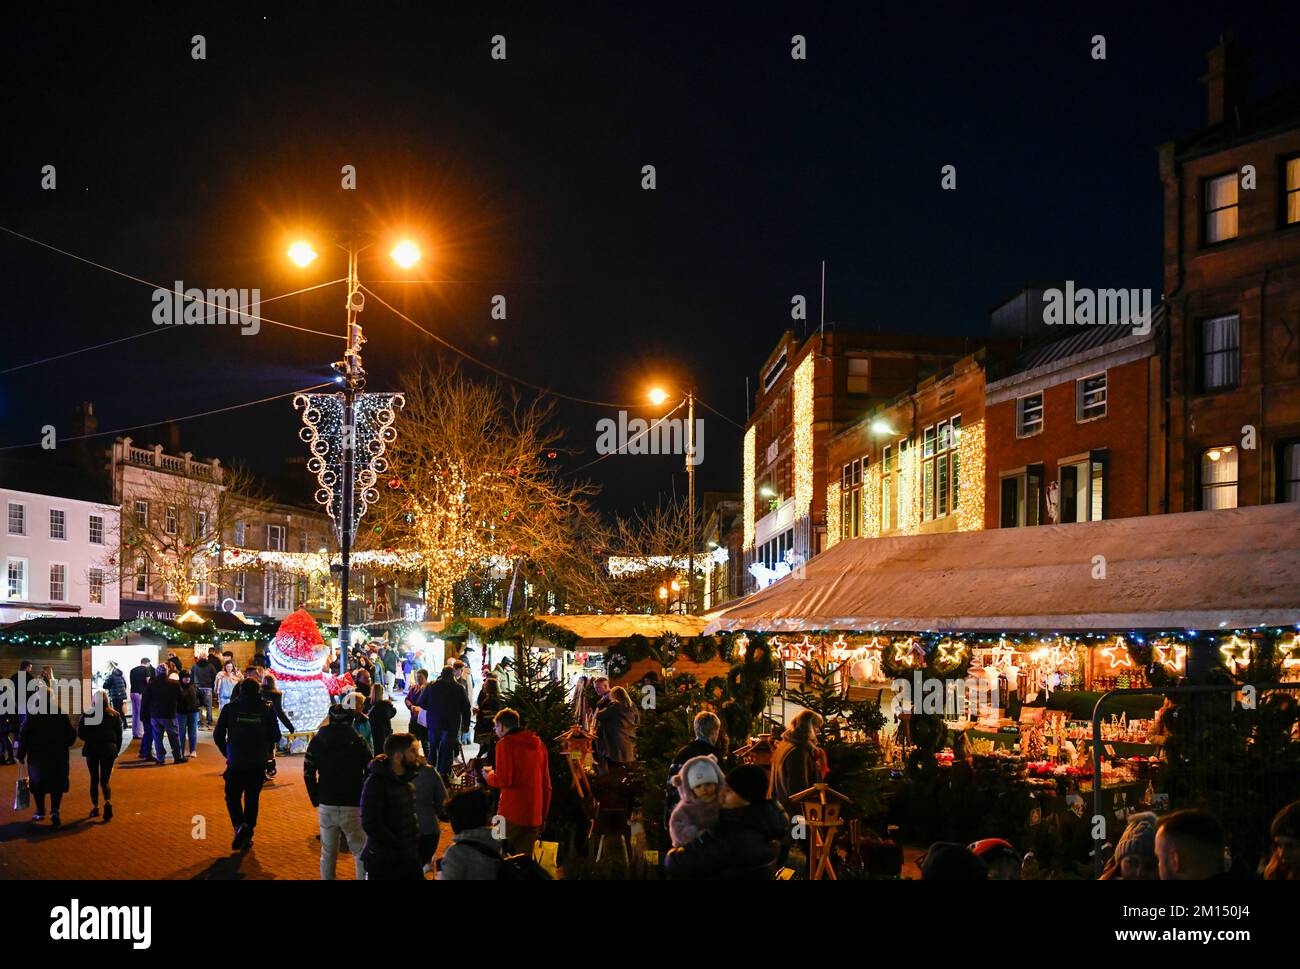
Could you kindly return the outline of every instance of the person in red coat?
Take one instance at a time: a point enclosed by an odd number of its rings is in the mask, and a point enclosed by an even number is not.
[[[539,838],[549,809],[552,790],[549,772],[549,756],[545,745],[536,733],[522,728],[519,714],[514,709],[504,708],[494,717],[494,731],[499,739],[495,749],[495,766],[486,771],[487,784],[501,791],[498,811],[506,822],[506,844],[508,854],[523,853],[530,857]]]

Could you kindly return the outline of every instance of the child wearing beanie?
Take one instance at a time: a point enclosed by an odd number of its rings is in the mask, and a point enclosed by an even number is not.
[[[689,759],[672,779],[681,799],[670,815],[669,831],[673,846],[678,847],[691,843],[704,833],[715,830],[718,821],[720,806],[718,796],[725,778],[714,756],[704,755]]]
[[[1157,880],[1159,875],[1155,852],[1155,838],[1158,819],[1153,812],[1142,812],[1130,815],[1125,829],[1115,848],[1113,859],[1114,869],[1110,874],[1111,879],[1117,877],[1122,880]]]

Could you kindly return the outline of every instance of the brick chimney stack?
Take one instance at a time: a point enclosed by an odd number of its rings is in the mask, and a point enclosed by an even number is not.
[[[98,431],[98,422],[93,409],[93,402],[83,401],[75,407],[72,429],[72,436],[83,437],[93,435]]]
[[[1242,112],[1246,107],[1248,80],[1245,52],[1230,34],[1224,34],[1221,38],[1218,46],[1207,53],[1208,71],[1201,81],[1206,85],[1208,108],[1208,124],[1212,126],[1227,122],[1235,126],[1240,124]]]

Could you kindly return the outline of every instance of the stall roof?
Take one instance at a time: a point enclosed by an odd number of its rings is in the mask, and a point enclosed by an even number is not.
[[[587,648],[599,648],[601,639],[616,641],[638,634],[651,639],[671,633],[684,638],[701,636],[707,621],[700,616],[665,614],[591,614],[587,615],[542,615],[535,617],[539,621],[565,629],[577,636]],[[504,618],[473,619],[475,624],[488,630],[504,623]]]
[[[1300,623],[1300,502],[1224,510],[1183,513],[1085,523],[894,538],[845,540],[808,562],[800,574],[792,574],[715,615],[707,630],[801,631],[805,630],[1014,631],[1237,628]],[[1105,578],[1093,578],[1099,555],[1104,557]]]

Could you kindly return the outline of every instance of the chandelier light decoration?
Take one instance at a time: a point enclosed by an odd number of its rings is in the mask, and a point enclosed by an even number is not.
[[[315,495],[317,502],[325,507],[341,532],[341,513],[345,434],[352,433],[354,446],[353,473],[353,510],[351,526],[354,531],[369,506],[378,499],[377,478],[389,468],[385,452],[396,438],[395,420],[397,411],[404,406],[405,400],[402,394],[364,393],[356,396],[351,423],[348,419],[344,394],[298,394],[293,401],[294,409],[301,408],[304,427],[300,432],[301,439],[306,442],[312,455],[307,464],[308,470],[316,475],[319,486]]]

